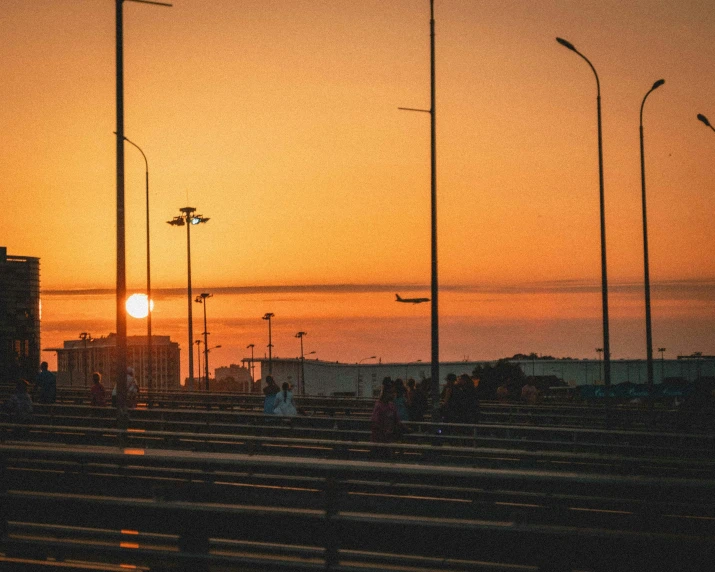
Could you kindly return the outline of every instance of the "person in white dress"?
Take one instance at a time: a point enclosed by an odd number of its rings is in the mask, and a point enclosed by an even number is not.
[[[286,416],[293,416],[297,415],[297,411],[293,401],[293,394],[289,389],[289,384],[285,381],[282,385],[282,390],[276,394],[275,399],[273,412],[275,415]]]

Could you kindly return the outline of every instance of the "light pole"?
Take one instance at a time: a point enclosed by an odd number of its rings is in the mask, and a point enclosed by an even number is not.
[[[596,80],[597,90],[597,119],[598,141],[599,176],[600,218],[601,252],[602,296],[603,334],[604,372],[606,386],[610,388],[611,382],[610,353],[609,330],[606,250],[605,217],[604,190],[603,165],[602,136],[601,106],[600,83],[598,75],[594,67],[588,59],[582,54],[569,41],[556,37],[557,42],[575,53],[585,60],[593,72]]]
[[[423,361],[420,359],[418,359],[412,362],[407,362],[405,366],[405,381],[407,380],[408,376],[408,369],[409,365],[414,364],[420,363]]]
[[[299,394],[304,396],[305,392],[305,377],[304,362],[303,341],[303,337],[308,333],[303,331],[299,331],[294,337],[299,338],[300,342],[300,348],[301,370],[301,374],[299,386]]]
[[[210,348],[205,348],[205,353],[206,363],[208,363],[208,354],[211,350],[220,348],[223,347],[219,344]],[[206,380],[205,382],[206,388],[207,393],[209,389],[209,377],[208,368],[206,368]]]
[[[665,83],[665,79],[660,79],[654,83],[650,89],[645,95],[642,101],[640,109],[640,122],[639,126],[640,140],[641,173],[642,193],[642,208],[643,230],[644,256],[644,269],[645,303],[647,360],[647,381],[649,394],[653,392],[653,356],[650,295],[649,265],[647,223],[646,204],[646,191],[645,172],[644,149],[643,110],[645,102],[650,93]]]
[[[400,107],[397,109],[430,113],[431,153],[431,389],[433,408],[432,417],[435,421],[439,419],[439,326],[438,299],[437,221],[436,156],[436,124],[435,35],[434,0],[430,0],[430,96],[431,104],[428,110],[423,109]]]
[[[208,351],[208,342],[207,338],[208,334],[207,327],[207,312],[206,308],[207,304],[207,299],[213,296],[211,293],[202,293],[196,297],[195,302],[203,304],[204,329],[203,336],[204,334],[205,368],[205,381],[206,391],[209,391],[209,374]]]
[[[659,346],[658,351],[661,355],[661,383],[663,383],[664,377],[664,353],[667,349],[664,347],[660,347]]]
[[[361,397],[361,365],[364,361],[369,360],[376,359],[376,356],[372,356],[363,358],[358,361],[357,370],[357,378],[356,397]]]
[[[603,381],[603,364],[602,360],[603,348],[596,348],[596,351],[599,357],[599,381]]]
[[[166,223],[175,226],[186,226],[187,230],[187,265],[188,285],[187,289],[188,293],[188,326],[189,370],[189,377],[188,382],[189,386],[189,390],[194,390],[194,384],[193,353],[191,349],[193,346],[193,327],[192,304],[191,264],[190,231],[190,226],[208,222],[211,219],[195,214],[195,207],[184,207],[180,209],[183,214],[175,217]]]
[[[145,183],[146,205],[146,250],[147,274],[146,278],[147,284],[147,363],[148,374],[147,387],[150,395],[153,386],[152,379],[153,360],[152,351],[152,316],[150,254],[150,225],[149,196],[149,176],[148,161],[146,155],[140,147],[125,136],[124,140],[139,150],[145,162]]]
[[[269,362],[269,375],[272,375],[272,348],[273,346],[272,341],[271,320],[274,315],[273,313],[267,313],[261,318],[268,321],[268,340]]]
[[[85,387],[89,386],[88,385],[88,368],[87,345],[88,341],[92,341],[91,334],[87,332],[83,332],[79,334],[79,338],[84,342],[83,361],[84,377],[85,383]]]
[[[122,426],[126,425],[126,372],[127,350],[127,334],[125,304],[126,300],[126,263],[124,175],[124,98],[123,89],[124,85],[123,52],[123,4],[125,0],[115,0],[115,20],[116,30],[115,41],[116,57],[115,61],[116,81],[116,189],[116,328],[117,401],[118,425]],[[170,7],[172,4],[147,0],[126,0],[126,1]]]
[[[198,372],[197,385],[200,390],[201,380],[201,351],[200,346],[202,342],[200,339],[196,339],[194,343],[196,344],[197,348],[197,366]]]
[[[245,347],[251,349],[251,357],[249,365],[249,369],[252,383],[253,385],[255,383],[254,368],[254,350],[255,344],[252,343]]]

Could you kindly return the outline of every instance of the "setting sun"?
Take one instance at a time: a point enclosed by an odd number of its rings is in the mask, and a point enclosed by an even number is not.
[[[126,309],[129,315],[135,318],[141,319],[142,318],[146,318],[149,312],[149,305],[147,302],[148,299],[146,294],[133,294],[126,300]],[[153,299],[150,303],[151,310],[153,311],[154,307]]]

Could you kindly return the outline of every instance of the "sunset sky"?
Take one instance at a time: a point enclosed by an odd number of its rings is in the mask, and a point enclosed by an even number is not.
[[[151,182],[152,284],[157,288],[182,288],[186,281],[186,231],[166,224],[184,206],[195,206],[211,222],[192,229],[192,269],[195,288],[381,284],[416,285],[419,296],[429,294],[429,115],[399,111],[398,106],[429,108],[429,0],[175,0],[172,9],[125,2],[125,135],[140,146],[148,156]],[[715,322],[715,133],[696,120],[697,112],[715,121],[715,9],[711,0],[587,1],[436,0],[437,168],[440,284],[496,289],[522,295],[536,284],[601,286],[595,80],[586,62],[554,41],[557,35],[570,41],[593,62],[601,80],[609,281],[634,289],[628,319],[642,319],[638,288],[644,279],[638,117],[641,100],[654,81],[664,77],[666,84],[650,95],[644,113],[651,281],[655,284],[680,284],[695,305],[688,312],[702,320]],[[4,0],[0,5],[0,122],[3,134],[0,168],[4,212],[0,241],[10,253],[41,257],[43,291],[115,286],[115,29],[113,0]],[[137,291],[146,283],[144,165],[138,150],[126,145],[126,174],[128,286]],[[597,306],[574,304],[571,318],[599,317]],[[515,320],[522,318],[514,303],[503,305]]]

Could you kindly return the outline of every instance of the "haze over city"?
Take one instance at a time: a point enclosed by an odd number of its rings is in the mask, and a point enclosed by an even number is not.
[[[247,344],[266,345],[263,312],[276,312],[276,344],[284,357],[297,356],[295,331],[307,330],[320,359],[350,361],[377,354],[389,361],[429,360],[429,307],[394,304],[394,292],[429,297],[430,118],[397,107],[429,108],[429,6],[427,1],[175,1],[171,8],[124,3],[125,135],[145,150],[151,177],[152,282],[156,291],[154,334],[169,334],[186,349],[186,236],[167,223],[187,204],[211,220],[191,233],[194,290],[214,293],[208,307],[216,366],[242,358]],[[643,260],[638,114],[642,98],[658,78],[666,81],[649,99],[644,114],[654,341],[672,351],[715,353],[715,228],[711,221],[715,203],[715,134],[695,118],[699,112],[715,121],[714,12],[711,2],[516,2],[437,0],[435,5],[438,234],[442,321],[441,359],[492,359],[523,351],[592,358],[600,344],[600,271],[595,82],[589,66],[554,40],[566,37],[593,62],[601,80],[606,218],[614,357],[644,357]],[[6,214],[0,236],[9,253],[41,257],[43,293],[43,348],[97,327],[96,336],[114,331],[115,229],[115,43],[114,2],[90,0],[6,0],[1,6],[0,119],[5,131],[0,170]],[[144,162],[139,152],[126,145],[127,276],[130,290],[142,292],[146,279]],[[130,320],[130,334],[142,334],[145,321]]]

